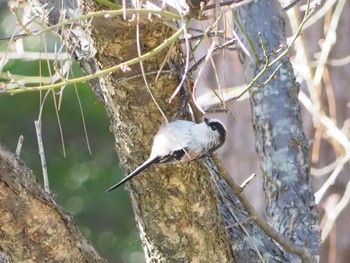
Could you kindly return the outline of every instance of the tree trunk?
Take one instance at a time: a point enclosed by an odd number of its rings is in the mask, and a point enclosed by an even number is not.
[[[228,245],[216,204],[216,200],[211,190],[208,173],[202,165],[194,162],[190,164],[162,166],[153,166],[134,179],[129,185],[128,189],[130,193],[137,223],[146,256],[147,262],[204,262],[209,259],[213,262],[231,262],[231,253]],[[151,148],[152,139],[163,119],[144,82],[139,65],[135,64],[128,73],[120,71],[103,78],[106,85],[101,88],[95,88],[105,98],[104,103],[107,112],[111,120],[111,127],[116,139],[116,145],[121,163],[127,173],[131,171],[147,159]],[[96,57],[101,70],[131,59],[137,55],[136,40],[136,22],[124,22],[120,16],[112,19],[98,18],[93,20],[92,36],[97,47],[98,52]],[[181,53],[178,45],[174,45],[154,56],[144,63],[148,84],[155,99],[169,120],[177,112],[179,105],[178,97],[172,104],[167,103],[179,83],[179,77],[171,72],[176,72],[176,65],[181,65]],[[140,29],[140,43],[142,43],[142,54],[147,53],[162,43],[174,33],[172,29],[158,21],[150,21],[143,18],[139,25]],[[167,57],[166,64],[156,81],[156,75]],[[86,11],[90,12],[95,11],[96,7]]]
[[[204,166],[196,162],[183,165],[155,166],[150,168],[131,182],[128,187],[131,197],[137,222],[146,256],[148,262],[204,262],[209,259],[213,262],[231,262],[231,254],[222,225],[214,194],[211,189],[209,175]],[[111,121],[111,129],[115,135],[120,161],[126,172],[130,172],[147,158],[150,152],[152,139],[159,126],[164,120],[155,102],[160,106],[169,120],[177,112],[179,105],[178,97],[169,105],[169,99],[179,83],[179,77],[175,74],[178,66],[182,63],[182,57],[178,45],[174,45],[162,51],[143,63],[150,91],[145,84],[138,63],[123,71],[117,71],[92,82],[93,88],[105,106]],[[90,43],[97,52],[95,56],[81,60],[81,64],[86,73],[91,74],[124,62],[137,56],[137,42],[136,21],[127,16],[128,22],[119,17],[108,18],[102,17],[97,17],[92,20],[92,27],[87,29],[94,42]],[[148,20],[146,16],[141,16],[139,26],[139,38],[143,55],[161,44],[175,32],[171,28],[156,19],[152,21]],[[102,8],[91,2],[85,2],[84,13],[94,12]],[[70,31],[62,31],[60,37],[71,40],[75,37]],[[60,16],[56,16],[58,12],[50,12],[50,20],[52,24],[56,24]],[[166,64],[156,81],[156,76],[164,61],[166,57]],[[53,5],[47,5],[48,11]],[[156,101],[151,98],[151,91]],[[81,57],[79,48],[79,53],[76,57]]]
[[[308,142],[304,134],[298,98],[299,85],[295,80],[293,69],[288,58],[284,58],[269,69],[256,83],[250,91],[250,101],[252,110],[253,126],[256,138],[256,147],[260,160],[261,169],[264,175],[264,190],[268,200],[267,213],[267,219],[273,228],[299,246],[303,246],[308,248],[315,261],[317,261],[320,238],[320,230],[318,226],[316,207],[310,180],[310,170],[308,160]],[[244,46],[248,48],[251,58],[242,54],[242,62],[244,66],[247,83],[250,83],[263,68],[267,59],[272,62],[279,54],[275,52],[284,45],[286,47],[285,26],[278,1],[260,1],[255,4],[251,4],[238,9],[237,16],[242,29],[239,34]],[[274,72],[280,63],[281,65],[278,71]],[[271,81],[264,83],[273,75]],[[262,40],[266,50],[262,49]],[[296,258],[293,262],[297,262]]]

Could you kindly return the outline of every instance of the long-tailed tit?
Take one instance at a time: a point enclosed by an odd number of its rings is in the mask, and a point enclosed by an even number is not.
[[[200,158],[222,146],[226,138],[226,131],[224,126],[218,119],[210,119],[204,118],[204,122],[200,123],[195,123],[190,121],[180,120],[176,120],[172,122],[162,124],[159,130],[155,136],[153,142],[152,150],[149,158],[141,165],[130,174],[122,180],[108,189],[107,192],[109,192],[120,186],[128,181],[148,167],[155,163],[159,163],[186,162]]]

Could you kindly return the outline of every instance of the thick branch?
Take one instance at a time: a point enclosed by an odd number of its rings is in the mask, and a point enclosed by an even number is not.
[[[71,217],[66,214],[53,202],[52,197],[47,194],[36,181],[32,172],[12,153],[0,145],[0,238],[1,250],[4,255],[13,262],[28,262],[33,260],[37,262],[105,262],[96,252],[89,242],[85,239],[76,227]]]

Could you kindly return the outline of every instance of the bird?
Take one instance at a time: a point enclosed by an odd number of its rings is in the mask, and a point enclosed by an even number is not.
[[[105,191],[109,192],[117,188],[127,182],[147,168],[156,163],[163,164],[163,163],[186,162],[198,159],[209,153],[214,151],[223,145],[226,139],[226,129],[222,122],[214,118],[204,118],[204,121],[200,123],[184,120],[177,120],[167,123],[163,123],[154,137],[151,153],[148,159],[122,180]]]

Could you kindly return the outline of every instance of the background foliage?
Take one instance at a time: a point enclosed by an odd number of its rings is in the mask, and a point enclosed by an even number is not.
[[[144,257],[127,192],[121,189],[106,195],[105,190],[123,176],[120,168],[115,150],[113,137],[109,130],[109,124],[104,109],[87,84],[80,84],[76,86],[82,104],[92,155],[89,152],[85,137],[83,122],[76,93],[74,87],[66,87],[63,93],[61,106],[59,111],[66,151],[66,158],[63,152],[59,127],[52,90],[48,96],[44,105],[42,119],[42,132],[51,190],[55,200],[59,204],[74,217],[77,223],[84,234],[94,245],[101,255],[113,262],[144,262]],[[34,123],[38,118],[40,107],[40,98],[44,93],[34,92],[14,95],[0,95],[0,142],[14,152],[20,135],[24,135],[24,141],[21,153],[21,157],[37,176],[38,181],[42,181],[42,172]],[[13,74],[32,76],[49,76],[46,61],[33,61],[11,60],[2,71],[9,71]],[[10,36],[9,14],[4,12],[6,8],[2,9],[0,20],[0,37]],[[26,50],[44,52],[42,45],[38,45],[39,39],[29,38],[24,41]],[[48,35],[49,51],[53,52],[56,40],[52,35]],[[78,76],[82,74],[79,67],[75,64],[73,75]],[[6,42],[0,44],[0,52],[5,52],[8,46]],[[0,82],[6,80],[0,78]]]

